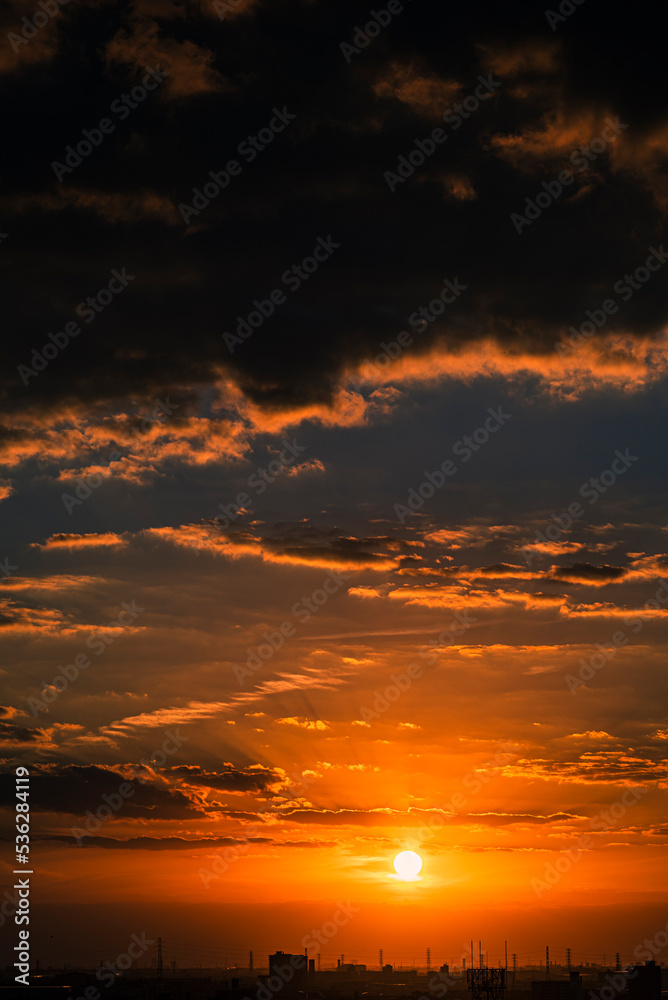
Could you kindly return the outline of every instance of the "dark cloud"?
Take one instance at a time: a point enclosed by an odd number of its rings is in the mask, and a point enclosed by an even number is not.
[[[143,8],[82,3],[62,14],[62,23],[1,78],[8,95],[8,135],[32,122],[2,178],[17,200],[2,202],[9,308],[19,314],[2,382],[4,405],[46,407],[116,398],[120,387],[143,398],[181,384],[209,384],[222,369],[231,372],[248,396],[269,409],[329,398],[344,367],[371,354],[404,327],[411,312],[438,296],[445,277],[462,281],[468,290],[418,337],[411,350],[420,354],[439,338],[450,352],[487,336],[509,351],[547,354],[568,327],[610,295],[615,281],[639,266],[661,236],[664,192],[657,141],[664,121],[661,36],[650,16],[634,20],[587,5],[574,11],[572,25],[553,33],[542,10],[524,1],[510,10],[486,3],[453,10],[410,6],[347,64],[339,47],[370,14],[361,2],[341,7],[284,0],[223,22],[193,3],[185,20],[169,6],[159,23]],[[106,285],[112,269],[125,267],[137,278],[36,377],[23,386],[15,368],[75,315],[77,304]],[[519,235],[509,219],[567,164],[570,151],[595,137],[610,113],[630,127]],[[432,131],[454,99],[466,97],[491,72],[502,84],[393,194],[382,176]],[[232,356],[220,337],[280,285],[282,274],[330,235],[340,246]],[[606,321],[603,331],[653,337],[666,323],[666,267]],[[244,170],[186,228],[177,208],[233,157],[241,157]],[[108,115],[116,128],[59,183],[50,165]],[[109,110],[112,102],[139,82],[154,62],[170,76],[123,120]],[[276,106],[298,116],[250,163],[236,152],[239,143],[268,124]]]
[[[403,811],[388,807],[367,810],[355,809],[324,809],[300,808],[288,810],[280,816],[293,822],[327,825],[399,826],[404,827],[429,825],[430,818],[434,820],[434,829],[444,825],[479,825],[495,827],[516,824],[547,824],[578,819],[577,815],[564,812],[547,815],[524,813],[505,813],[499,812],[477,813],[451,813],[436,809],[410,809]]]
[[[149,850],[153,851],[174,850],[201,850],[205,848],[218,848],[227,846],[246,845],[256,843],[272,843],[271,839],[262,837],[242,839],[230,837],[189,839],[177,837],[152,837],[144,836],[125,839],[97,836],[78,837],[81,842],[78,846],[111,850]],[[60,843],[76,844],[76,838],[64,836],[53,836],[46,839]]]
[[[209,772],[195,765],[182,765],[160,770],[161,775],[182,779],[186,784],[197,785],[224,791],[235,792],[249,792],[266,791],[271,786],[282,780],[282,776],[275,770],[263,767],[238,769],[231,765],[226,765],[224,769],[213,772]]]
[[[618,582],[627,575],[628,569],[607,565],[597,566],[587,563],[577,563],[563,567],[553,567],[550,574],[551,578],[564,582],[577,583],[593,583]]]
[[[412,550],[421,543],[389,536],[369,536],[355,537],[349,534],[343,535],[338,528],[325,528],[306,522],[290,524],[286,523],[251,525],[236,528],[219,521],[212,521],[209,538],[215,540],[217,535],[222,543],[230,543],[234,548],[247,553],[261,555],[271,560],[289,563],[376,569],[389,569],[399,565],[400,555],[408,553],[413,560],[417,558]]]
[[[528,575],[526,567],[515,566],[507,563],[500,563],[490,566],[482,567],[477,572],[482,576],[487,576],[495,578],[524,576]]]
[[[38,728],[32,729],[2,721],[0,721],[0,741],[10,743],[22,744],[39,743],[43,742],[48,739],[47,735],[43,730]]]
[[[119,770],[97,765],[54,764],[32,766],[30,781],[30,800],[33,811],[51,812],[82,816],[89,810],[94,813],[99,806],[104,804],[103,796],[119,795],[119,785],[130,782],[134,790],[133,794],[125,798],[119,814],[127,818],[162,819],[176,819],[183,817],[202,815],[202,808],[181,791],[162,785],[150,784],[137,780],[133,780]],[[6,801],[10,797],[15,776],[5,773],[0,775],[0,788]]]
[[[204,849],[218,848],[230,846],[246,846],[256,844],[269,844],[275,847],[318,848],[334,846],[334,842],[320,841],[280,841],[262,837],[237,838],[231,837],[188,839],[177,837],[136,837],[125,839],[118,839],[107,837],[91,836],[79,837],[80,844],[76,845],[76,838],[64,836],[53,836],[48,838],[37,838],[44,842],[53,842],[92,848],[112,850],[141,850],[160,851],[187,850],[200,851]]]
[[[631,748],[627,751],[601,749],[591,752],[584,753],[575,758],[564,757],[558,760],[524,759],[510,765],[509,773],[559,782],[569,782],[583,784],[637,784],[641,785],[652,784],[664,785],[668,774],[668,769],[659,752]]]

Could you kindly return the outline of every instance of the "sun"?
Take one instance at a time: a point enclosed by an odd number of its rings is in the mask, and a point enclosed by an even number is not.
[[[395,871],[398,877],[405,880],[412,880],[417,878],[422,868],[423,863],[421,858],[416,852],[408,850],[398,853],[393,862]]]

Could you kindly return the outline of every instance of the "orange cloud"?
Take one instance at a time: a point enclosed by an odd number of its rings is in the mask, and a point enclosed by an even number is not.
[[[386,555],[383,551],[383,539],[375,546],[373,540],[335,539],[329,545],[304,543],[300,544],[292,539],[263,537],[253,534],[250,529],[226,531],[219,527],[215,521],[210,524],[171,526],[147,529],[144,533],[183,547],[201,549],[233,559],[245,557],[261,558],[264,562],[347,571],[372,570],[382,572],[395,569],[399,564],[399,557]]]
[[[302,463],[286,467],[285,474],[292,477],[298,476],[312,472],[325,472],[326,470],[324,465],[319,459],[313,459]]]
[[[141,218],[158,220],[168,225],[178,225],[183,223],[176,207],[168,197],[145,189],[131,192],[110,192],[58,187],[53,193],[24,194],[1,200],[0,204],[17,212],[25,212],[37,210],[44,212],[56,212],[71,208],[89,210],[110,223],[134,223]]]
[[[325,427],[352,427],[369,425],[374,419],[388,414],[394,408],[396,400],[394,393],[388,396],[385,389],[371,393],[368,399],[364,399],[360,394],[342,386],[335,393],[331,403],[308,403],[279,410],[269,410],[260,407],[245,396],[241,389],[226,377],[217,383],[220,398],[218,406],[222,412],[225,408],[234,410],[245,425],[250,427],[253,434],[268,433],[279,435],[306,422],[313,422]]]
[[[205,93],[218,92],[227,89],[227,83],[218,71],[213,68],[215,52],[200,47],[190,40],[178,41],[162,34],[157,22],[141,14],[135,14],[131,20],[131,30],[120,30],[107,44],[105,51],[107,61],[128,64],[137,72],[144,71],[145,66],[158,67],[170,74],[162,85],[172,97],[183,98]]]
[[[631,756],[623,751],[608,750],[604,751],[583,753],[575,760],[557,761],[535,760],[524,758],[503,766],[503,773],[507,776],[534,778],[559,783],[590,784],[595,783],[633,785],[652,783],[658,783],[661,787],[665,786],[668,773],[665,761],[655,761],[647,756]]]
[[[663,618],[668,616],[668,608],[638,608],[624,607],[609,603],[594,603],[592,604],[579,604],[572,607],[561,607],[562,616],[570,618],[583,618],[592,617],[613,618],[640,617],[644,619]]]
[[[520,547],[519,551],[526,552],[534,552],[541,555],[558,556],[575,553],[587,547],[583,543],[564,541],[557,541],[555,542],[537,542],[525,544]]]
[[[36,7],[31,0],[7,0],[0,15],[0,32],[3,38],[3,43],[0,53],[0,74],[10,74],[40,63],[49,62],[57,52],[59,43],[59,33],[62,22],[67,20],[67,14],[59,13],[58,17],[51,17],[45,25],[30,39],[26,40],[22,34],[23,29],[22,18],[34,15]]]
[[[450,173],[442,175],[441,182],[447,197],[452,197],[460,201],[471,201],[477,198],[476,192],[470,179],[462,174],[455,174]]]
[[[546,114],[538,127],[514,135],[500,134],[489,138],[489,146],[500,158],[510,163],[516,169],[534,173],[537,164],[552,160],[556,166],[563,163],[567,169],[572,169],[569,160],[571,153],[582,145],[586,146],[605,130],[610,113],[597,109],[580,109],[576,112],[568,111],[561,107]],[[619,140],[615,136],[610,141],[611,149]]]
[[[559,595],[500,590],[488,591],[472,589],[468,590],[455,585],[447,587],[438,586],[421,588],[413,587],[405,587],[389,592],[387,596],[391,600],[401,600],[408,606],[421,606],[431,608],[500,608],[515,604],[519,604],[527,610],[541,609],[550,604],[561,607],[565,600],[564,595]]]
[[[216,461],[239,459],[245,455],[249,447],[250,433],[241,418],[236,420],[174,415],[163,420],[122,412],[109,416],[98,417],[86,411],[82,404],[77,410],[66,406],[60,412],[38,413],[27,412],[16,418],[0,449],[0,457],[4,465],[17,465],[31,459],[44,462],[53,460],[81,462],[79,467],[60,470],[60,480],[75,479],[88,474],[121,479],[141,485],[160,472],[160,464],[179,459],[190,464],[203,465]],[[154,412],[156,400],[146,401],[144,410],[147,414]],[[94,455],[98,460],[86,466],[85,460]],[[100,451],[107,461],[99,465]],[[121,455],[119,448],[128,449],[129,454]]]
[[[569,734],[566,738],[571,739],[602,739],[611,740],[616,738],[604,731],[597,731],[593,730],[580,733]]]
[[[64,548],[75,549],[101,547],[120,547],[128,545],[128,539],[114,533],[110,532],[97,534],[92,533],[83,535],[62,533],[51,536],[42,544],[33,542],[32,547],[47,550],[57,548]]]
[[[353,587],[348,589],[348,595],[365,599],[380,598],[384,596],[382,592],[376,588],[365,586],[358,587]]]
[[[426,533],[423,537],[429,541],[444,545],[452,549],[459,549],[465,547],[483,547],[491,542],[508,538],[520,533],[522,529],[516,525],[491,525],[474,523],[472,524],[451,529],[440,529]]]
[[[428,117],[433,116],[440,117],[448,108],[461,89],[460,84],[453,80],[445,80],[433,74],[421,71],[414,65],[395,62],[373,82],[373,90],[377,97],[392,98],[406,104],[417,113]]]
[[[376,364],[371,357],[348,369],[342,378],[342,385],[357,379],[372,385],[437,384],[455,379],[467,382],[484,377],[503,377],[512,382],[521,382],[524,378],[538,377],[547,393],[564,400],[577,399],[583,392],[607,386],[622,391],[639,391],[660,380],[668,371],[668,333],[664,330],[654,338],[611,334],[586,341],[571,358],[562,358],[555,353],[533,354],[519,348],[502,345],[484,332],[485,319],[480,319],[481,335],[478,341],[455,347],[441,341],[436,343],[425,353],[416,353],[410,348],[393,363]],[[523,332],[517,328],[516,332],[520,337]]]
[[[56,609],[23,607],[10,600],[0,600],[0,634],[12,632],[25,633],[39,633],[43,632],[52,633],[69,630],[65,628],[67,621],[66,616]]]
[[[271,680],[261,681],[250,691],[233,694],[228,701],[207,702],[191,701],[181,706],[162,708],[117,720],[100,729],[102,738],[130,737],[139,730],[181,725],[214,718],[264,700],[268,695],[307,690],[331,690],[342,685],[346,671],[336,667],[304,667],[301,673],[278,672]]]
[[[668,207],[668,181],[666,170],[668,163],[668,123],[664,122],[650,130],[640,134],[630,134],[625,142],[616,144],[613,148],[611,156],[614,169],[631,173],[640,179],[651,192],[660,208],[665,211]]]
[[[494,46],[482,44],[478,46],[479,57],[485,70],[490,71],[505,80],[525,74],[535,74],[548,75],[556,73],[561,67],[560,42],[542,39],[521,40],[508,47],[495,42]]]
[[[14,576],[3,580],[0,584],[2,590],[11,592],[34,591],[45,591],[49,592],[70,591],[76,588],[88,587],[98,582],[98,578],[92,576],[80,575],[55,574],[48,577],[18,577]]]
[[[311,720],[303,718],[293,717],[288,717],[284,718],[278,718],[275,720],[277,724],[295,726],[306,730],[323,731],[330,728],[329,724],[321,720]]]

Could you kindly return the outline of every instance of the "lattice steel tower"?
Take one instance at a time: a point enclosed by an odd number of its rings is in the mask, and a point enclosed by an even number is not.
[[[467,980],[468,988],[471,992],[473,1000],[504,1000],[506,987],[506,969],[483,968],[471,968],[467,970]]]

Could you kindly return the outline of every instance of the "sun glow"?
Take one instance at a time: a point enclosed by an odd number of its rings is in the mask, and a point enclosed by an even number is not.
[[[405,880],[412,880],[417,879],[422,868],[422,859],[415,851],[403,851],[396,855],[393,862],[395,871],[398,877]]]

